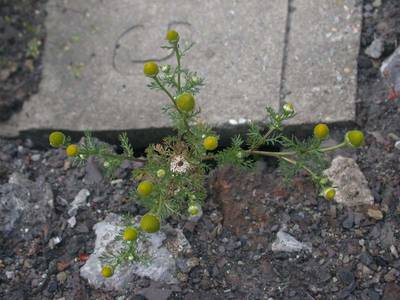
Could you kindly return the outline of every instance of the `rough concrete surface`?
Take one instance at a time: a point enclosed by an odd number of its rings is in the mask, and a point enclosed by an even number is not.
[[[337,122],[347,122],[355,120],[355,103],[357,87],[357,62],[362,18],[360,5],[356,5],[357,0],[294,0],[291,2],[290,27],[286,48],[287,56],[283,83],[285,96],[284,100],[293,103],[299,112],[295,118],[288,123],[295,125],[322,121],[330,123]]]
[[[264,116],[263,108],[268,105],[277,108],[278,104],[287,10],[287,0],[257,1],[186,1],[182,0],[166,1],[125,0],[117,1],[72,1],[50,0],[48,4],[48,15],[46,25],[48,32],[44,60],[44,72],[39,94],[31,99],[17,116],[2,129],[12,134],[19,130],[56,128],[74,130],[107,130],[161,128],[170,127],[169,119],[162,115],[161,106],[169,100],[158,92],[149,90],[146,86],[149,81],[143,74],[143,62],[147,60],[170,61],[167,50],[159,48],[165,43],[164,37],[168,27],[173,28],[181,33],[183,41],[193,41],[197,44],[186,57],[183,63],[206,78],[206,86],[197,98],[205,118],[215,126],[242,118],[261,120]]]
[[[105,1],[93,0],[84,1],[50,0],[47,5],[48,15],[46,23],[47,37],[43,59],[44,71],[39,93],[25,103],[23,109],[8,122],[0,124],[0,136],[14,136],[26,132],[53,129],[73,131],[91,130],[100,132],[128,130],[136,134],[135,146],[143,146],[150,141],[143,138],[156,129],[170,128],[170,122],[161,111],[161,106],[169,101],[158,92],[149,90],[145,85],[150,81],[142,75],[143,62],[153,59],[159,62],[173,62],[168,51],[159,47],[164,43],[164,35],[168,28],[173,28],[181,33],[182,41],[195,41],[195,46],[184,59],[184,64],[206,78],[206,85],[196,99],[204,119],[213,125],[220,128],[227,124],[240,124],[242,120],[265,121],[265,107],[270,106],[277,109],[283,100],[293,101],[299,112],[292,124],[312,123],[322,120],[327,122],[352,121],[355,115],[356,65],[361,18],[353,0],[291,0],[290,18],[288,24],[288,0],[249,1],[209,0],[204,1],[194,0],[155,1],[135,0]]]

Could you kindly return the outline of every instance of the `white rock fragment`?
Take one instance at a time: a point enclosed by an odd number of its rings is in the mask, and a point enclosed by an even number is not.
[[[296,240],[295,238],[281,229],[282,230],[278,231],[276,240],[273,243],[271,248],[273,252],[297,252],[303,250],[307,251],[312,252],[312,247]]]
[[[377,8],[381,6],[382,4],[382,0],[376,0],[372,3],[373,7]]]
[[[335,201],[346,206],[369,205],[373,204],[374,200],[370,189],[369,189],[367,180],[354,159],[338,156],[332,160],[330,168],[324,171],[324,173],[332,183],[336,190]]]
[[[228,121],[230,125],[237,125],[238,123],[238,121],[234,119],[231,119]]]
[[[123,182],[123,180],[121,179],[114,179],[116,180],[113,180],[109,183],[112,185],[116,185],[124,183]]]
[[[99,258],[104,253],[105,249],[114,253],[121,248],[121,241],[114,241],[116,235],[123,227],[122,218],[115,214],[109,214],[104,221],[95,224],[94,228],[96,235],[95,249],[85,264],[80,271],[80,275],[88,280],[89,284],[97,288],[104,287],[108,290],[124,290],[129,286],[136,275],[144,277],[148,277],[152,280],[168,284],[175,284],[179,282],[175,273],[177,272],[176,259],[180,259],[184,256],[191,253],[191,247],[181,230],[172,229],[171,227],[165,226],[158,232],[154,234],[148,234],[146,242],[138,242],[138,249],[140,253],[144,253],[150,255],[150,259],[146,264],[134,262],[130,264],[124,263],[117,267],[112,277],[106,279],[102,277],[100,273],[102,264]]]
[[[382,39],[378,38],[377,38],[366,48],[365,53],[365,54],[374,59],[376,59],[380,58],[383,52],[384,48],[384,44]]]
[[[82,189],[75,197],[71,204],[70,203],[70,208],[68,211],[68,215],[72,217],[72,216],[76,216],[77,212],[79,208],[86,205],[87,198],[90,196],[90,192],[86,189]]]
[[[238,120],[234,119],[229,119],[228,122],[230,125],[241,125],[246,124],[251,122],[251,120],[247,118],[240,117]]]
[[[385,59],[381,66],[380,70],[383,77],[387,82],[391,90],[391,95],[389,95],[389,98],[395,99],[395,98],[400,96],[400,47],[399,47],[386,59]]]
[[[7,271],[5,272],[6,278],[10,280],[14,278],[15,273],[12,271]]]
[[[251,120],[246,118],[239,118],[238,123],[239,124],[246,124],[251,122]]]
[[[76,224],[76,220],[75,216],[73,216],[67,220],[68,225],[69,223],[70,228],[73,228]]]
[[[391,245],[390,248],[391,253],[395,258],[399,258],[399,255],[397,250],[395,246],[393,245]]]
[[[41,155],[39,154],[34,154],[31,156],[31,160],[34,161],[39,161],[41,159]]]
[[[56,237],[54,237],[49,240],[49,245],[50,249],[55,249],[53,248],[63,240],[58,236]]]

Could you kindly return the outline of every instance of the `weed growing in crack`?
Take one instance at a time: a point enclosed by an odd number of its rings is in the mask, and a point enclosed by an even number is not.
[[[178,32],[170,31],[166,34],[167,45],[162,47],[174,53],[176,60],[176,66],[166,64],[161,66],[151,61],[144,64],[144,75],[149,78],[148,87],[166,94],[169,101],[162,109],[170,118],[177,135],[165,137],[161,143],[148,145],[145,159],[135,157],[133,149],[126,134],[121,134],[119,138],[123,150],[123,154],[117,154],[105,145],[96,143],[88,131],[81,146],[71,144],[71,139],[60,132],[52,132],[48,140],[53,147],[66,147],[67,156],[74,158],[76,164],[83,164],[90,156],[97,156],[102,162],[107,174],[111,176],[124,160],[144,162],[144,166],[133,171],[133,178],[139,182],[136,191],[132,191],[132,196],[149,210],[137,225],[132,218],[126,218],[125,227],[115,238],[123,244],[117,253],[106,252],[102,257],[104,265],[101,272],[104,277],[111,277],[119,264],[127,262],[144,262],[148,257],[139,251],[139,245],[147,236],[158,232],[164,219],[172,215],[182,215],[196,216],[201,214],[201,208],[207,194],[204,183],[212,162],[216,162],[218,166],[229,165],[247,169],[252,167],[255,159],[261,156],[273,157],[279,160],[282,173],[285,178],[290,178],[305,170],[310,176],[321,196],[330,201],[334,199],[336,190],[322,173],[327,165],[324,153],[344,147],[360,147],[364,141],[364,134],[357,130],[348,131],[342,143],[329,147],[322,147],[322,142],[329,136],[329,127],[325,124],[317,124],[314,129],[314,135],[304,141],[293,137],[289,138],[283,134],[283,122],[295,116],[295,107],[287,102],[279,112],[267,107],[266,112],[269,122],[264,126],[254,123],[250,124],[247,134],[243,137],[238,135],[233,138],[230,146],[217,152],[219,135],[200,118],[200,111],[196,96],[205,82],[198,74],[183,67],[182,59],[193,45],[181,49]],[[266,146],[281,146],[285,151],[268,152],[259,149]]]

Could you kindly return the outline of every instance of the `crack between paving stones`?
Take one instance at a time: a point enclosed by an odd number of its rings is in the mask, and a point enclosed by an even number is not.
[[[295,0],[288,0],[287,7],[287,15],[285,32],[284,41],[283,54],[282,61],[281,76],[280,80],[279,97],[279,111],[281,111],[281,109],[284,103],[283,102],[287,94],[286,83],[286,71],[287,67],[288,51],[290,34],[291,20],[291,16],[294,10],[292,9],[293,7],[292,3],[293,4]]]

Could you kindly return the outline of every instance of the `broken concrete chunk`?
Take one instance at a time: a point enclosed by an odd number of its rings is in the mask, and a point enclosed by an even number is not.
[[[383,52],[384,48],[384,43],[382,39],[381,38],[377,38],[366,48],[365,53],[365,54],[374,59],[376,59],[380,58]]]
[[[72,201],[70,205],[70,209],[68,211],[68,215],[72,217],[72,216],[76,216],[78,209],[83,206],[86,205],[87,198],[90,196],[90,192],[86,189],[82,189],[75,197],[73,201]]]
[[[271,248],[273,252],[281,252],[279,251],[288,252],[297,252],[303,250],[310,252],[312,252],[312,248],[304,243],[300,242],[292,236],[282,230],[281,230],[277,233],[277,237],[276,239],[273,243]]]
[[[370,189],[369,189],[367,180],[354,159],[338,156],[332,160],[330,168],[324,171],[324,173],[332,183],[336,190],[335,201],[346,206],[367,205],[373,204],[374,200]]]
[[[8,183],[0,186],[0,232],[7,234],[13,232],[24,239],[29,239],[37,233],[40,229],[42,224],[45,224],[48,219],[52,214],[54,205],[53,201],[54,197],[50,184],[44,181],[44,177],[39,177],[35,183],[20,173],[13,173],[10,177]]]
[[[94,227],[96,238],[95,247],[94,251],[86,263],[81,269],[80,273],[82,277],[86,278],[90,284],[97,288],[104,287],[109,290],[124,290],[134,280],[135,276],[148,277],[152,280],[168,284],[175,284],[179,282],[176,277],[177,267],[177,261],[182,264],[182,259],[186,260],[187,255],[191,254],[191,247],[188,241],[180,230],[165,226],[157,233],[148,235],[148,239],[144,242],[139,242],[138,248],[139,252],[150,255],[150,260],[145,263],[134,262],[130,263],[124,263],[116,268],[112,277],[105,279],[100,274],[102,264],[99,258],[104,252],[106,248],[111,252],[116,251],[121,248],[121,241],[115,241],[114,239],[117,234],[124,226],[121,217],[115,214],[109,214],[104,221],[97,223]],[[190,260],[186,264],[190,266],[193,265]],[[135,220],[139,222],[139,216]]]
[[[386,80],[390,87],[390,90],[389,99],[394,99],[400,96],[400,47],[398,47],[391,56],[384,61],[380,69],[382,75]]]

